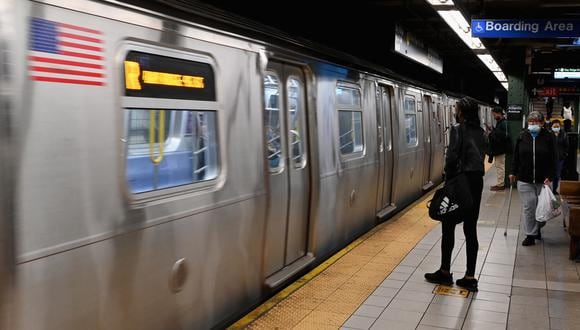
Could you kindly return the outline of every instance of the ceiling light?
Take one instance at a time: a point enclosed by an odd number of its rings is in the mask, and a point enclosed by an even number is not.
[[[427,0],[428,3],[434,6],[454,6],[454,4],[452,0]]]
[[[507,79],[501,68],[490,54],[486,54],[487,50],[479,38],[473,38],[471,35],[471,27],[461,12],[462,11],[457,10],[452,0],[425,0],[432,6],[448,25],[470,49],[474,50],[478,57],[495,76],[505,89],[508,90],[508,84]]]
[[[456,10],[438,10],[439,14],[445,21],[470,49],[485,49],[480,39],[471,37],[471,29],[469,24],[462,15],[460,11]]]
[[[500,71],[496,71],[498,72],[493,72],[493,73],[500,82],[507,82],[507,79],[504,73]]]
[[[477,56],[487,67],[490,71],[502,71],[501,68],[496,62],[490,54],[478,54]]]

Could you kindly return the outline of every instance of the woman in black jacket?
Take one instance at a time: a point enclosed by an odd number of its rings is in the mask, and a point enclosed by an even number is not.
[[[556,194],[558,194],[557,190],[558,188],[562,170],[568,152],[569,144],[568,138],[566,133],[561,127],[559,120],[554,120],[551,129],[553,133],[557,149],[558,161],[556,165],[556,173],[553,179],[552,191]]]
[[[516,142],[510,176],[510,183],[517,181],[517,188],[523,204],[524,228],[526,235],[522,245],[526,246],[535,244],[535,239],[541,239],[540,228],[540,223],[536,221],[535,215],[538,197],[544,184],[550,185],[551,181],[555,174],[557,155],[554,139],[552,134],[541,126],[543,122],[543,117],[538,111],[532,111],[528,117],[528,128],[522,132]]]
[[[469,215],[463,218],[463,227],[466,243],[467,265],[465,277],[457,280],[456,284],[471,291],[477,291],[478,281],[474,276],[475,272],[478,247],[477,230],[477,223],[483,187],[484,163],[484,152],[487,148],[483,130],[480,126],[477,103],[469,98],[462,98],[457,105],[458,112],[457,117],[458,125],[452,127],[450,143],[445,158],[445,171],[446,181],[452,178],[460,172],[465,173],[469,184],[469,188],[473,201],[473,207]],[[450,285],[454,282],[450,270],[452,252],[454,245],[455,221],[443,221],[442,226],[441,252],[442,252],[440,269],[433,273],[426,273],[425,277],[428,282]]]

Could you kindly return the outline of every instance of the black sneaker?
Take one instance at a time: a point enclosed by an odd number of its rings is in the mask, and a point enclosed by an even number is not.
[[[526,237],[522,243],[523,246],[527,246],[534,245],[535,243],[535,236],[532,236],[530,235]]]
[[[452,273],[445,274],[440,270],[435,271],[437,272],[431,273],[425,273],[425,278],[428,282],[433,283],[447,285],[451,285],[453,284],[453,280]]]
[[[456,284],[461,287],[473,292],[474,291],[478,291],[478,281],[477,279],[473,279],[461,278],[456,281]]]

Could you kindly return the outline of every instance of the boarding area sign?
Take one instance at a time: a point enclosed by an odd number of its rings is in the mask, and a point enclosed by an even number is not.
[[[485,38],[553,38],[580,37],[580,20],[576,19],[474,19],[471,21],[472,37]]]

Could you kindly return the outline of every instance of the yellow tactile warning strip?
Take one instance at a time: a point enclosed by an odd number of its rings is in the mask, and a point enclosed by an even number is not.
[[[353,242],[307,274],[281,291],[273,297],[228,328],[233,329],[247,328],[252,329],[337,329],[345,322],[391,272],[417,243],[438,223],[429,218],[426,203],[433,195],[433,191],[399,213],[388,221],[374,228]],[[491,164],[485,161],[485,171],[489,170]]]
[[[314,329],[338,329],[346,320],[391,272],[407,254],[438,222],[429,219],[425,201],[432,197],[432,192],[422,198],[390,220],[376,227],[275,296],[230,327],[230,329],[239,329],[247,326],[251,329]]]

